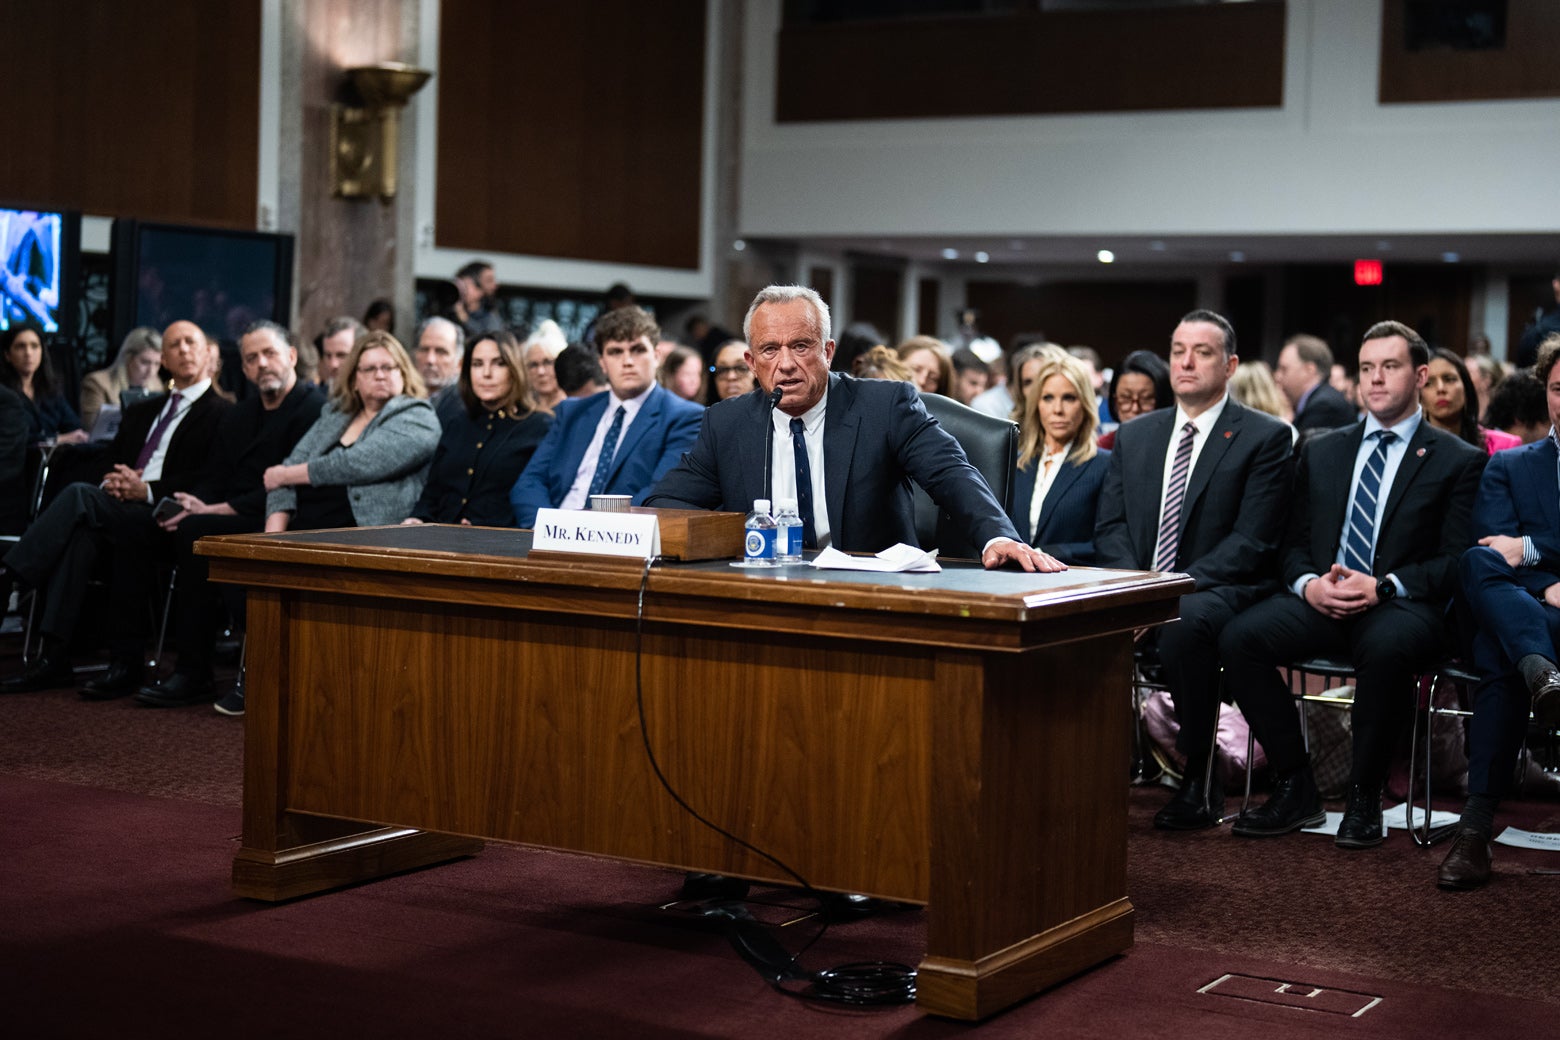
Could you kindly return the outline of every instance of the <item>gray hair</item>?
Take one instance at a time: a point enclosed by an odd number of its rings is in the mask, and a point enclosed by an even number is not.
[[[326,322],[320,335],[322,340],[331,338],[343,331],[352,330],[354,342],[368,331],[365,325],[355,317],[344,315],[331,318]]]
[[[262,331],[271,333],[278,343],[284,347],[290,347],[294,346],[290,330],[273,321],[262,319],[253,322],[244,328],[240,338]]]
[[[440,316],[434,316],[426,319],[417,326],[413,345],[414,349],[421,339],[424,332],[431,327],[446,327],[450,330],[453,337],[456,352],[458,356],[463,356],[465,347],[465,333],[463,328],[458,324]]]
[[[771,285],[760,291],[754,299],[743,320],[744,339],[751,343],[751,325],[754,314],[758,307],[765,304],[784,304],[800,299],[808,302],[815,312],[821,343],[827,343],[831,338],[831,322],[829,308],[820,295],[812,288],[798,285]]]
[[[547,357],[555,359],[568,345],[567,340],[558,324],[553,319],[543,319],[521,344],[522,359],[532,346],[541,346]]]

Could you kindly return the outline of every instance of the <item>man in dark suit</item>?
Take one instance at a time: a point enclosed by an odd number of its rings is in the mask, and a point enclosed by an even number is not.
[[[1426,422],[1418,401],[1428,373],[1429,348],[1415,330],[1388,320],[1367,330],[1359,354],[1360,391],[1369,411],[1364,422],[1314,438],[1303,449],[1280,563],[1285,590],[1239,616],[1225,629],[1219,645],[1228,683],[1277,776],[1275,790],[1265,804],[1240,816],[1233,833],[1251,837],[1275,836],[1320,823],[1325,817],[1290,692],[1276,670],[1283,664],[1317,656],[1347,660],[1355,667],[1350,792],[1335,844],[1345,848],[1369,848],[1383,841],[1381,797],[1391,752],[1412,707],[1414,679],[1445,655],[1445,607],[1454,588],[1457,559],[1470,542],[1470,513],[1486,454]]]
[[[1180,597],[1180,621],[1151,631],[1144,639],[1146,651],[1155,652],[1179,720],[1178,748],[1187,758],[1184,784],[1153,821],[1162,829],[1190,830],[1213,826],[1220,815],[1211,805],[1208,776],[1220,701],[1217,638],[1228,621],[1267,592],[1271,566],[1289,499],[1292,441],[1288,425],[1242,406],[1227,394],[1227,384],[1238,362],[1234,330],[1226,319],[1212,311],[1196,310],[1183,317],[1172,335],[1169,358],[1175,406],[1143,414],[1118,429],[1109,472],[1101,492],[1095,543],[1099,566],[1186,573],[1196,581],[1195,591]]]
[[[29,413],[23,396],[7,387],[0,386],[0,534],[18,534],[26,527],[28,507],[28,492],[26,476],[29,423]],[[0,598],[9,594],[9,585],[0,583]]]
[[[1062,571],[1062,564],[1018,541],[1016,531],[956,441],[926,412],[913,385],[896,381],[860,380],[829,373],[834,350],[827,306],[814,290],[798,286],[770,286],[757,295],[743,324],[749,347],[746,357],[760,389],[713,405],[695,446],[646,499],[648,505],[747,512],[755,499],[796,499],[803,521],[805,546],[874,552],[900,542],[915,544],[913,499],[907,481],[913,479],[981,546],[986,567],[1014,562],[1028,570]],[[771,453],[766,487],[765,450]]]
[[[173,707],[205,702],[212,698],[212,658],[223,607],[223,592],[207,581],[208,561],[193,552],[194,543],[202,536],[262,531],[264,526],[266,494],[262,476],[268,467],[280,464],[318,417],[326,398],[323,390],[297,379],[297,353],[287,329],[266,320],[252,324],[239,339],[243,372],[255,390],[221,416],[207,470],[191,491],[172,494],[182,510],[159,524],[170,535],[156,540],[157,556],[178,567],[170,620],[179,652],[174,672],[156,685],[141,687],[145,635],[143,611],[136,609],[137,588],[110,588],[113,621],[110,651],[116,651],[109,673],[86,686],[86,694],[102,700],[138,691],[137,702],[154,707]],[[242,598],[233,595],[231,604],[241,611]]]
[[[1334,358],[1327,344],[1315,336],[1300,333],[1287,340],[1281,351],[1273,374],[1275,382],[1289,401],[1294,412],[1294,427],[1302,433],[1302,442],[1308,435],[1354,424],[1358,418],[1357,411],[1342,394],[1329,384]]]
[[[656,384],[654,348],[661,331],[648,313],[632,305],[602,314],[596,325],[598,350],[610,389],[585,398],[565,400],[557,409],[554,424],[511,490],[510,498],[519,527],[532,528],[539,508],[588,509],[591,494],[630,495],[639,506],[654,485],[696,439],[705,409],[666,391]]]
[[[74,681],[67,652],[86,593],[87,580],[98,557],[112,550],[113,582],[146,589],[143,566],[158,528],[153,516],[154,504],[178,491],[188,490],[203,473],[219,419],[229,403],[212,391],[208,372],[214,347],[195,323],[180,320],[169,326],[162,340],[162,366],[170,373],[169,392],[130,407],[108,452],[112,465],[99,484],[75,483],[62,490],[4,559],[4,569],[44,594],[41,618],[42,649],[24,674],[0,683],[0,691],[13,692],[68,686]]]
[[[1460,584],[1474,626],[1472,664],[1482,679],[1476,691],[1469,740],[1468,796],[1454,841],[1438,871],[1438,885],[1443,889],[1466,890],[1484,885],[1491,876],[1491,840],[1495,810],[1509,785],[1531,716],[1542,729],[1560,728],[1560,672],[1555,665],[1560,642],[1560,483],[1557,479],[1557,430],[1560,426],[1560,340],[1550,338],[1540,350],[1534,372],[1543,380],[1552,426],[1545,439],[1494,454],[1486,466],[1473,510],[1472,532],[1479,540],[1460,560]]]

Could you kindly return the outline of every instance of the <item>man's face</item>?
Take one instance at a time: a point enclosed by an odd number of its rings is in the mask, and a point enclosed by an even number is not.
[[[821,400],[827,388],[830,364],[835,351],[835,341],[822,341],[817,314],[808,300],[798,299],[779,303],[764,303],[754,312],[750,327],[749,349],[744,357],[766,395],[778,387],[784,393],[777,407],[792,417],[799,417]]]
[[[1212,323],[1195,321],[1179,324],[1173,333],[1169,359],[1172,389],[1180,405],[1189,412],[1198,412],[1212,405],[1222,396],[1238,362],[1237,358],[1226,353],[1223,331]]]
[[[170,374],[176,387],[187,387],[205,378],[211,358],[211,348],[202,330],[192,322],[178,321],[170,325],[164,333],[162,344],[162,365]]]
[[[490,298],[496,295],[498,287],[498,281],[495,270],[490,267],[482,269],[477,279],[478,288],[484,298]]]
[[[1358,407],[1357,388],[1354,380],[1349,374],[1344,365],[1335,363],[1330,370],[1329,384],[1347,399],[1351,405]]]
[[[329,387],[350,353],[354,342],[354,331],[348,327],[322,340],[317,378],[320,385]]]
[[[1560,363],[1557,363],[1550,371],[1545,382],[1546,396],[1551,425],[1560,428]]]
[[[1304,395],[1306,391],[1317,379],[1317,374],[1314,366],[1301,360],[1295,345],[1286,345],[1281,351],[1273,375],[1274,381],[1289,400],[1292,405],[1296,405]]]
[[[262,329],[243,336],[240,342],[240,352],[244,374],[259,390],[263,398],[275,398],[284,395],[294,384],[297,355],[295,349],[280,342],[272,332]]]
[[[955,398],[967,406],[977,396],[987,389],[987,373],[975,368],[971,368],[957,374],[955,381]]]
[[[1404,337],[1395,335],[1365,341],[1360,348],[1359,363],[1359,391],[1365,407],[1382,425],[1391,426],[1407,417],[1419,404],[1420,391],[1428,377],[1428,366],[1415,366],[1412,362],[1409,345]]]
[[[441,389],[454,383],[457,378],[461,359],[452,330],[442,323],[435,323],[424,330],[415,351],[414,361],[429,390]]]
[[[652,381],[655,369],[654,345],[647,335],[633,341],[612,340],[603,344],[601,350],[601,362],[611,387],[618,398],[625,400],[635,397],[646,389]]]

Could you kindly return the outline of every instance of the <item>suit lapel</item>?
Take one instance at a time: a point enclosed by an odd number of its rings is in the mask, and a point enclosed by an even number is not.
[[[622,468],[632,456],[638,444],[658,422],[668,392],[658,385],[655,385],[616,448],[609,477],[609,483],[617,477]]]
[[[1231,397],[1227,402],[1217,422],[1209,433],[1207,441],[1198,456],[1197,463],[1189,477],[1179,519],[1180,533],[1184,533],[1187,522],[1194,509],[1199,498],[1209,485],[1212,476],[1235,441],[1244,423],[1245,410]]]
[[[859,432],[858,417],[854,412],[855,396],[852,386],[831,374],[829,386],[829,402],[826,406],[824,428],[824,450],[825,488],[832,543],[841,543],[843,507],[850,483],[850,469],[855,453],[855,444]]]
[[[561,500],[573,484],[585,455],[594,436],[594,431],[602,416],[613,399],[610,391],[603,391],[586,401],[579,409],[578,416],[572,436],[565,439],[568,449],[562,464],[554,471],[561,486],[555,489],[557,500]]]
[[[1038,526],[1031,534],[1033,538],[1032,545],[1048,540],[1041,537],[1049,528],[1055,517],[1059,515],[1059,506],[1069,490],[1079,479],[1086,465],[1064,460],[1044,500]],[[1019,525],[1021,530],[1028,520],[1029,500],[1033,493],[1034,484],[1039,478],[1039,461],[1036,459],[1034,479],[1031,483],[1029,494],[1018,508],[1023,512],[1024,525]]]
[[[1390,523],[1396,509],[1414,480],[1426,464],[1433,460],[1435,448],[1430,435],[1430,425],[1427,417],[1422,419],[1407,447],[1406,452],[1395,474],[1382,517],[1380,528],[1385,529]],[[1376,535],[1378,547],[1381,539],[1381,530],[1377,530]]]
[[[1364,422],[1357,422],[1349,438],[1338,440],[1338,446],[1329,451],[1314,451],[1310,469],[1320,473],[1317,484],[1319,490],[1318,501],[1311,503],[1311,509],[1325,509],[1324,521],[1327,525],[1331,548],[1330,560],[1336,553],[1341,540],[1344,522],[1351,505],[1354,465],[1363,436]]]

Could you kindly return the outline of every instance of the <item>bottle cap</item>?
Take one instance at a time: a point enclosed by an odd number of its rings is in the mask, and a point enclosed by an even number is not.
[[[761,499],[754,500],[753,511],[756,512],[769,513],[771,504],[770,499]]]
[[[797,511],[797,501],[793,498],[781,498],[776,500],[778,510],[783,512],[786,511]]]

